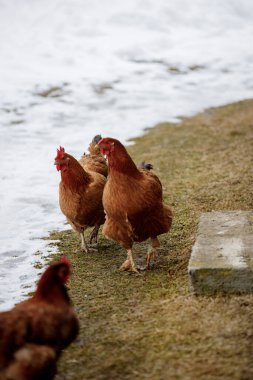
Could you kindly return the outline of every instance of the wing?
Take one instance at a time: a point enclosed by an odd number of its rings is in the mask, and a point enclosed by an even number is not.
[[[106,178],[102,175],[98,173],[92,172],[92,179],[91,183],[87,187],[85,193],[81,198],[79,213],[77,218],[85,219],[87,225],[92,226],[96,224],[102,224],[105,219],[104,210],[102,202],[102,198],[104,187],[106,182]]]
[[[103,198],[103,202],[106,213],[106,222],[103,231],[105,235],[121,243],[127,249],[133,241],[142,241],[152,236],[156,236],[160,234],[168,231],[169,225],[165,219],[164,206],[162,200],[162,186],[160,180],[155,174],[145,170],[140,170],[142,176],[137,179],[119,172],[118,175],[108,179],[104,191]]]
[[[22,342],[30,343],[47,345],[54,348],[57,353],[67,346],[76,336],[78,332],[78,322],[72,307],[66,306],[65,307],[53,305],[43,301],[36,302],[31,300],[22,303],[16,306],[16,310],[21,311],[24,319],[26,322],[26,335]]]
[[[28,321],[26,316],[20,311],[14,309],[7,312],[0,313],[0,337],[1,335],[0,344],[0,369],[5,367],[8,362],[12,359],[14,352],[25,344],[27,338],[28,326]]]

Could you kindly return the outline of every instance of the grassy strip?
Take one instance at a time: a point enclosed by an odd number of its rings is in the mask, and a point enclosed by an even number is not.
[[[171,204],[174,210],[174,221],[171,233],[161,237],[161,246],[159,259],[155,268],[138,276],[117,272],[118,268],[125,258],[125,251],[115,243],[100,237],[100,247],[98,253],[86,254],[73,252],[79,247],[79,238],[71,231],[52,233],[51,238],[58,240],[57,244],[60,254],[68,254],[73,264],[73,275],[71,283],[71,295],[81,322],[81,332],[79,338],[62,356],[59,367],[58,380],[115,380],[135,380],[139,379],[162,380],[253,379],[253,295],[226,297],[195,297],[189,293],[188,286],[187,266],[191,249],[195,239],[198,219],[202,212],[214,210],[248,210],[253,208],[252,180],[253,124],[253,101],[249,100],[216,109],[211,109],[192,118],[185,119],[179,125],[164,123],[152,129],[128,149],[136,162],[147,161],[152,163],[164,186],[164,203]],[[143,264],[147,243],[135,245],[137,261]]]

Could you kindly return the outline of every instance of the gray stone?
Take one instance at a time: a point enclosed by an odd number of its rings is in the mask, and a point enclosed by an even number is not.
[[[202,214],[199,223],[197,238],[192,250],[191,256],[188,268],[191,290],[196,294],[230,293],[242,293],[253,292],[253,211],[231,211],[229,212],[213,212]]]

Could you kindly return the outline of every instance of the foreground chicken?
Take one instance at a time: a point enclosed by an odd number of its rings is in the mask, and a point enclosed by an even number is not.
[[[79,329],[79,323],[72,307],[65,284],[68,280],[70,275],[70,264],[65,257],[60,262],[50,265],[43,274],[38,282],[36,291],[31,298],[16,305],[12,310],[0,313],[0,380],[52,380],[56,372],[56,363],[62,350],[68,346],[77,336]]]
[[[107,177],[108,173],[108,168],[107,163],[104,157],[100,152],[100,147],[99,149],[98,143],[101,139],[101,135],[96,135],[91,142],[88,149],[89,150],[89,154],[84,154],[79,161],[79,162],[84,169],[85,170],[89,171],[93,171],[101,174],[105,177]]]
[[[149,238],[152,240],[146,258],[147,268],[150,268],[150,261],[156,257],[156,248],[160,245],[157,236],[169,231],[172,223],[172,214],[171,209],[163,204],[162,195],[162,186],[159,178],[148,170],[142,169],[138,169],[124,147],[118,140],[111,138],[103,138],[98,143],[102,153],[108,157],[109,175],[104,191],[103,198],[103,203],[106,214],[106,221],[103,228],[103,232],[105,236],[118,242],[127,250],[127,259],[119,269],[122,270],[137,272],[132,253],[132,247],[134,242],[142,242]],[[143,167],[150,169],[150,166],[143,164]]]
[[[72,156],[65,152],[64,148],[60,147],[57,151],[57,155],[55,159],[55,164],[58,171],[61,171],[61,181],[59,187],[59,201],[61,210],[74,230],[80,234],[81,240],[81,250],[87,252],[93,248],[90,248],[85,240],[84,233],[85,229],[94,226],[94,229],[91,235],[90,244],[94,238],[97,243],[97,237],[100,225],[104,223],[105,217],[102,201],[102,196],[106,178],[98,172],[92,170],[88,165],[85,171],[84,167]]]

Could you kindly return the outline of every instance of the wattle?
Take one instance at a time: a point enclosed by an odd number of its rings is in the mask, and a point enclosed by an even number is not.
[[[103,155],[109,156],[110,152],[109,150],[102,148],[101,147],[101,151]]]
[[[66,165],[56,165],[57,171],[65,171],[67,167]]]

